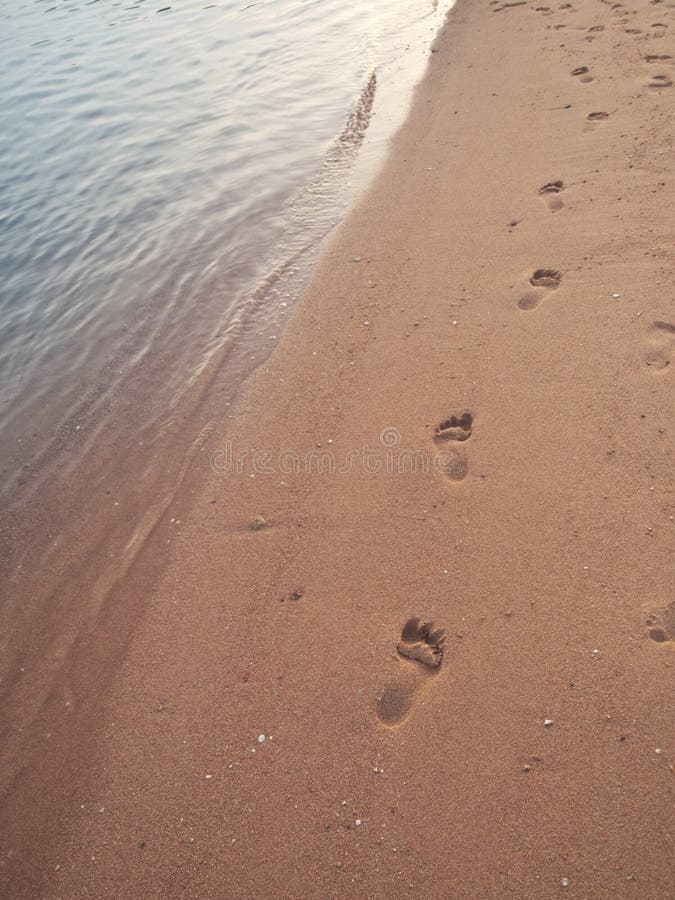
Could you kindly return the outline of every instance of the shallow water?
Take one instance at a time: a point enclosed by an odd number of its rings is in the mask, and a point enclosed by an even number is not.
[[[165,420],[180,397],[227,340],[234,340],[254,298],[268,322],[261,340],[275,340],[295,290],[275,283],[278,274],[292,275],[337,218],[349,195],[334,171],[352,158],[362,134],[336,141],[348,118],[377,68],[382,141],[405,108],[405,93],[421,72],[428,46],[445,12],[430,0],[346,4],[331,0],[268,0],[264,2],[136,0],[1,0],[0,13],[0,485],[7,485],[49,442],[56,429],[75,415],[85,396],[98,406],[101,422],[113,414],[115,390],[145,368],[155,373],[148,385],[153,400],[143,415]]]

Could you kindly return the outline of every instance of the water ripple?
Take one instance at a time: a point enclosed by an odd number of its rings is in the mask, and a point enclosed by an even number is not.
[[[166,369],[153,401],[160,420],[241,311],[255,284],[275,260],[274,248],[283,245],[289,220],[284,214],[317,168],[374,68],[394,58],[410,37],[406,25],[433,17],[430,0],[346,4],[333,0],[270,0],[251,2],[184,0],[180,5],[150,0],[122,4],[108,0],[69,2],[17,0],[3,4],[0,57],[0,466],[6,472],[38,449],[104,370],[114,388],[111,363],[125,347],[131,360],[152,356]]]

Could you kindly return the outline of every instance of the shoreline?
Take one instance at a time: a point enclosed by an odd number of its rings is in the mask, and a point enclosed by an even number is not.
[[[60,354],[58,342],[51,348],[49,331],[44,336],[49,358],[34,356],[31,364],[43,374],[30,374],[17,355],[15,372],[6,373],[3,417],[0,426],[0,497],[13,494],[41,468],[43,459],[57,452],[71,459],[79,453],[82,421],[92,409],[96,412],[94,426],[109,445],[126,431],[143,430],[147,424],[158,433],[178,406],[195,406],[195,399],[183,397],[208,364],[217,369],[227,357],[240,356],[232,381],[238,383],[269,353],[269,342],[276,339],[311,270],[318,245],[344,215],[377,166],[387,135],[395,130],[396,117],[382,94],[396,95],[403,110],[409,105],[400,98],[412,90],[428,47],[427,30],[434,34],[443,13],[420,8],[427,0],[417,0],[412,16],[394,38],[382,19],[380,40],[362,38],[379,46],[366,55],[373,61],[370,69],[363,60],[340,102],[331,99],[331,91],[309,91],[313,107],[330,109],[331,126],[312,136],[310,117],[297,141],[298,152],[294,154],[295,136],[281,143],[299,163],[280,167],[291,175],[286,185],[256,184],[256,191],[244,191],[240,204],[249,205],[243,229],[237,226],[237,216],[216,201],[211,209],[223,207],[224,222],[213,222],[207,213],[198,229],[198,247],[183,248],[184,240],[177,240],[173,265],[156,264],[160,274],[152,278],[148,264],[137,274],[137,291],[143,302],[139,306],[118,286],[126,311],[121,322],[114,315],[99,317],[97,341],[86,338]],[[373,68],[385,75],[377,95],[378,114],[368,130],[367,148],[361,148],[356,167],[352,162],[364,134],[338,134],[368,94],[368,78]],[[79,359],[76,371],[59,370],[58,360]],[[94,255],[89,269],[79,273],[84,281],[103,262]],[[98,347],[95,361],[82,358],[84,346]],[[115,419],[114,408],[128,400],[122,422]],[[118,261],[120,269],[132,271],[121,250]],[[236,174],[236,163],[227,157],[220,162]],[[19,294],[17,272],[12,273],[14,292]],[[372,34],[375,24],[363,24],[362,31]],[[263,125],[251,111],[251,126]],[[101,278],[110,290],[114,277]],[[311,71],[311,59],[299,66]],[[297,39],[308,41],[301,28]],[[254,200],[261,192],[268,200]],[[63,402],[53,400],[58,392]]]
[[[672,366],[675,350],[672,286],[672,90],[653,75],[668,76],[674,55],[672,6],[640,3],[629,9],[586,1],[541,12],[533,4],[475,5],[459,0],[436,39],[425,78],[381,173],[331,238],[275,353],[250,379],[226,433],[214,388],[194,418],[204,420],[180,493],[144,499],[168,504],[152,529],[157,550],[112,587],[92,620],[100,647],[88,645],[88,625],[54,655],[56,666],[74,649],[82,659],[43,701],[54,752],[17,770],[1,825],[15,846],[2,871],[15,896],[408,896],[414,889],[435,897],[549,896],[564,888],[583,897],[669,896],[672,812],[674,620],[668,562],[672,555]],[[226,435],[235,447],[249,451],[333,452],[342,460],[367,446],[446,455],[445,471],[371,471],[361,461],[342,475],[314,470],[218,473],[211,464]],[[98,651],[110,654],[104,691],[91,691]],[[56,795],[39,792],[68,772]],[[418,617],[434,629],[405,625]]]

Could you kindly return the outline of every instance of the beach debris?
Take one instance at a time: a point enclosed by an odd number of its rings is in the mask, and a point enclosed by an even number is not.
[[[561,885],[564,889],[565,888],[569,887],[570,883],[568,878],[564,877],[563,877],[561,881]]]
[[[258,743],[261,744],[265,742],[266,738],[267,737],[263,734],[260,734],[257,739]]]
[[[213,776],[212,774],[205,774],[204,778],[206,779],[204,780],[210,780],[214,777]]]
[[[264,528],[267,524],[267,523],[264,517],[260,515],[257,515],[250,524],[250,529],[254,531],[258,531]]]
[[[599,649],[595,648],[597,649],[593,649],[592,654],[591,654],[594,658],[598,658],[600,656],[600,652]]]
[[[543,723],[545,727],[549,728],[553,726],[553,720],[549,719],[545,719]]]
[[[362,820],[358,819],[355,820],[355,825],[356,827],[360,827],[362,824]]]
[[[615,293],[612,293],[612,298],[617,299],[621,297],[621,294],[617,292],[613,292]]]

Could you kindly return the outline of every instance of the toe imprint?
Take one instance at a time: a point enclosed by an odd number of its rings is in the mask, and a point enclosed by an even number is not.
[[[422,622],[419,618],[413,617],[406,622],[402,630],[401,639],[397,645],[397,651],[400,655],[412,660],[416,661],[429,668],[438,668],[441,664],[443,657],[446,634],[443,629],[434,629],[432,623]]]
[[[560,192],[564,189],[564,184],[562,180],[557,180],[546,183],[539,189],[539,194],[556,194]]]
[[[537,269],[530,278],[530,283],[536,287],[544,287],[555,288],[560,284],[561,278],[561,274],[559,271],[552,269]]]
[[[473,417],[470,412],[466,411],[459,416],[453,415],[437,426],[435,438],[437,442],[450,440],[465,441],[472,435]]]

